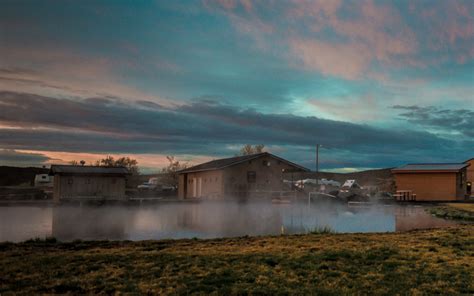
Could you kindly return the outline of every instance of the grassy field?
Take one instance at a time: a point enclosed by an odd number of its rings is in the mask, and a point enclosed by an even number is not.
[[[474,293],[474,226],[462,226],[454,228],[396,233],[366,234],[318,234],[266,237],[248,237],[227,239],[124,242],[86,242],[58,243],[53,240],[27,242],[18,244],[8,243],[0,244],[0,295],[6,295],[10,292],[25,294],[50,293],[103,293],[204,294],[324,294],[328,295],[357,294],[470,294]]]
[[[448,219],[468,221],[474,221],[474,204],[470,203],[446,203],[448,204],[443,204],[439,206],[431,208],[428,211],[435,216],[442,218]]]

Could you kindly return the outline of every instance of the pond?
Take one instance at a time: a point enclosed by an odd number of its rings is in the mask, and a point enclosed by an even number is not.
[[[69,241],[77,239],[88,240],[137,240],[191,238],[212,238],[225,237],[306,233],[319,228],[325,227],[337,232],[347,233],[356,232],[385,232],[404,231],[414,229],[453,226],[457,223],[433,217],[425,212],[425,206],[407,205],[386,205],[362,206],[315,204],[309,205],[304,203],[286,204],[276,204],[260,202],[246,203],[216,202],[203,202],[199,203],[165,203],[136,206],[116,206],[112,205],[94,206],[0,206],[0,241],[9,241],[18,242],[33,238],[54,237],[61,241]]]

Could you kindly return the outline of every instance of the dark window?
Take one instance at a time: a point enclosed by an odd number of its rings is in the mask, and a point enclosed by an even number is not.
[[[117,182],[116,178],[113,178],[112,180],[112,184],[116,184]]]
[[[256,172],[254,171],[248,171],[247,174],[247,179],[248,183],[255,183],[256,181]]]
[[[218,180],[217,176],[216,178],[215,176],[215,182],[219,181]]]
[[[73,184],[73,178],[68,178],[68,184]]]
[[[91,181],[88,177],[85,182],[86,184],[90,184],[91,182]]]

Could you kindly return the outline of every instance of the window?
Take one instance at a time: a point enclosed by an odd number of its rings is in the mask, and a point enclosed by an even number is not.
[[[256,181],[256,172],[254,171],[248,171],[247,174],[247,182],[250,183],[255,183]]]
[[[68,184],[73,184],[73,178],[68,178]]]
[[[85,181],[86,184],[90,184],[91,182],[90,178],[87,178]]]
[[[117,179],[115,178],[113,178],[111,182],[113,183],[111,184],[116,184],[117,183]]]

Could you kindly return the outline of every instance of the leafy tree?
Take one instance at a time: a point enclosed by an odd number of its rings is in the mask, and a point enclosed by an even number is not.
[[[248,155],[255,154],[263,152],[265,145],[261,144],[260,144],[253,146],[250,144],[246,144],[240,149],[240,153],[237,155]]]
[[[187,168],[187,163],[181,163],[180,161],[176,160],[174,156],[166,156],[167,159],[169,163],[166,167],[162,169],[162,173],[165,175],[163,179],[168,185],[177,186],[178,186],[178,171],[182,170]]]

